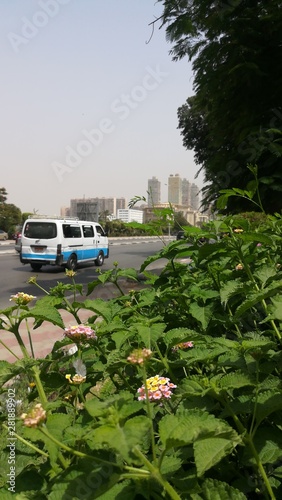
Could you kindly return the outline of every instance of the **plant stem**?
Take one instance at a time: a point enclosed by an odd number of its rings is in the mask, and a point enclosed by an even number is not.
[[[45,393],[40,377],[40,373],[38,368],[39,367],[35,366],[31,368],[33,369],[32,370],[35,381],[36,386],[40,400],[41,403],[44,408],[47,403],[48,403],[48,400]]]
[[[45,452],[30,442],[26,440],[18,434],[15,431],[13,436],[23,443],[28,446],[35,451],[40,454],[46,457],[47,458],[49,458],[49,455]],[[8,427],[4,424],[2,424],[3,428],[4,428],[8,431]]]
[[[254,285],[255,288],[257,292],[261,291],[254,278],[247,262],[245,261],[243,253],[241,247],[238,250],[240,259],[244,266],[244,268],[249,278]],[[278,340],[281,342],[282,338],[280,333],[274,321],[272,319],[269,321],[271,325]],[[261,302],[265,311],[266,315],[268,315],[267,306],[265,299],[262,299]]]
[[[29,359],[30,357],[30,356],[27,350],[19,332],[18,328],[19,324],[18,326],[17,324],[13,326],[11,330],[14,334],[19,345],[23,354],[24,358]]]
[[[276,500],[276,496],[275,496],[273,491],[266,473],[262,463],[255,447],[252,439],[250,435],[248,433],[243,440],[250,448],[255,459],[262,478],[266,487],[266,488],[271,500]]]
[[[117,279],[113,279],[112,282],[117,288],[119,291],[121,295],[122,296],[124,296],[125,295],[123,291],[119,285]]]
[[[270,483],[262,463],[253,442],[251,435],[247,433],[245,428],[237,416],[233,411],[226,399],[221,399],[221,401],[228,409],[239,431],[243,435],[242,439],[245,444],[250,448],[252,454],[255,459],[258,469],[271,499],[272,500],[276,500],[276,498],[271,487]]]
[[[133,451],[142,461],[147,467],[151,474],[163,487],[172,500],[181,500],[181,498],[175,490],[162,476],[158,468],[157,468],[151,464],[138,448],[134,448]]]
[[[240,330],[237,324],[238,323],[234,323],[235,328],[237,333],[237,337],[240,338],[242,338],[242,335]],[[230,307],[228,303],[227,306],[228,312],[231,318],[233,317],[233,315]]]
[[[157,461],[156,457],[155,444],[155,438],[153,424],[152,409],[150,403],[148,390],[147,383],[147,377],[145,365],[143,365],[143,380],[145,391],[146,396],[146,400],[147,414],[150,420],[150,424],[151,442],[153,461],[155,464]]]
[[[11,354],[19,360],[20,358],[6,345],[1,339],[0,342]]]
[[[32,357],[35,358],[33,346],[30,330],[27,319],[25,319],[26,329],[27,329],[29,341],[31,352]]]
[[[155,343],[155,347],[157,352],[159,356],[161,361],[169,374],[173,382],[175,383],[177,382],[171,369],[166,359],[162,354],[156,341]]]
[[[45,425],[37,428],[55,444],[60,448],[78,457],[83,458],[88,458],[99,463],[109,465],[116,467],[120,467],[120,466],[112,462],[105,460],[100,459],[94,456],[92,456],[74,449],[66,445],[58,440],[51,434],[50,434]]]
[[[257,407],[258,401],[258,392],[259,376],[259,364],[257,360],[256,361],[256,388],[255,401],[253,413],[252,420],[250,428],[249,435],[253,438],[255,432],[254,427],[255,422],[256,418]]]

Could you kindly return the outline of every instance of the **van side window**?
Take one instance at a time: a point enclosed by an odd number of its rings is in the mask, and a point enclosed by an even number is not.
[[[80,238],[81,236],[81,232],[80,227],[76,226],[72,226],[68,224],[63,224],[63,234],[65,238]]]
[[[105,234],[101,226],[97,225],[96,226],[96,230],[98,235],[103,236],[105,236]]]
[[[92,238],[94,237],[94,233],[93,226],[84,225],[82,226],[83,230],[83,234],[85,238]]]

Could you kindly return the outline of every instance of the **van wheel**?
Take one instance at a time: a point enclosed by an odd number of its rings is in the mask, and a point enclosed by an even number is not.
[[[37,271],[39,271],[42,267],[42,265],[37,263],[32,263],[30,264],[32,269],[32,270]]]
[[[66,266],[68,270],[72,270],[75,271],[77,267],[77,256],[75,254],[71,254],[67,262],[67,266]]]
[[[98,266],[102,266],[104,262],[104,253],[101,251],[98,255],[94,262],[95,262],[95,265]]]

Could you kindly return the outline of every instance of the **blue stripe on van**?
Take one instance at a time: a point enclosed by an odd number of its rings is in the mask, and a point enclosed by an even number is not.
[[[104,251],[103,252],[106,258],[108,254],[108,248],[104,247],[105,248],[88,248],[80,249],[75,252],[71,250],[63,252],[64,262],[68,262],[67,261],[71,254],[76,253],[78,261],[82,261],[87,260],[96,259],[100,251]],[[55,261],[57,257],[57,254],[37,253],[22,253],[22,258],[30,261],[33,260],[38,260]]]
[[[34,254],[26,253],[22,253],[22,258],[30,260],[50,260],[55,261],[57,256],[56,254],[52,254],[38,253],[39,254],[32,253]]]

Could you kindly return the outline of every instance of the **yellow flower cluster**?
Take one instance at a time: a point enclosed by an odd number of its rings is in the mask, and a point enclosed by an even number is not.
[[[67,270],[66,268],[65,273],[67,277],[74,277],[77,273],[73,270]]]
[[[86,378],[86,376],[83,376],[79,374],[75,374],[72,378],[70,373],[64,376],[69,382],[70,384],[79,385],[84,382],[85,382]]]

